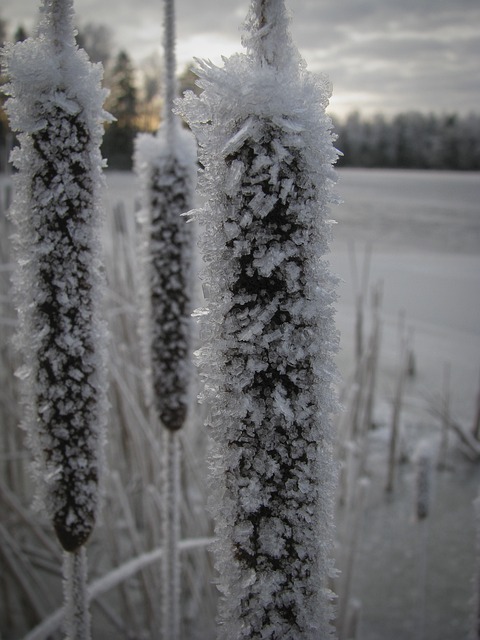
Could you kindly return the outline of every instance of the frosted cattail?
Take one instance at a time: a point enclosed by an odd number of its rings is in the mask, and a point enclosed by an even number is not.
[[[329,231],[328,209],[335,177],[332,165],[338,155],[332,145],[331,124],[324,111],[329,95],[328,83],[309,74],[290,38],[284,2],[253,1],[248,15],[245,41],[247,54],[225,59],[223,68],[200,62],[198,84],[205,90],[198,98],[189,92],[180,106],[198,139],[201,162],[205,168],[200,182],[206,205],[196,214],[202,226],[203,273],[208,308],[199,313],[204,344],[200,352],[200,364],[205,383],[204,398],[210,409],[209,421],[216,448],[212,456],[211,503],[216,522],[216,560],[223,597],[220,613],[220,637],[231,640],[245,638],[326,638],[331,636],[329,595],[326,586],[331,564],[333,494],[336,473],[333,461],[333,431],[329,417],[337,404],[330,387],[334,374],[332,355],[338,345],[333,321],[334,281],[322,257],[328,249]]]
[[[186,422],[191,401],[193,369],[192,356],[192,319],[194,287],[194,225],[183,216],[193,207],[197,170],[195,140],[190,132],[182,128],[172,109],[175,96],[175,67],[174,0],[165,0],[164,41],[166,67],[164,121],[155,136],[145,134],[138,137],[136,142],[135,167],[142,186],[142,208],[140,219],[142,226],[142,242],[141,253],[144,269],[141,288],[143,295],[142,338],[147,374],[147,392],[156,414],[166,431],[163,435],[163,543],[165,552],[162,563],[162,639],[177,640],[180,635],[180,569],[178,545],[180,534],[180,444],[178,432]]]
[[[156,135],[142,134],[136,139],[135,168],[141,182],[142,192],[142,210],[140,216],[143,229],[141,255],[145,266],[142,285],[143,301],[142,337],[146,365],[150,375],[148,383],[158,417],[168,430],[179,430],[184,424],[190,403],[192,371],[192,325],[191,314],[193,310],[194,225],[181,216],[193,208],[197,170],[195,141],[191,133],[183,128],[171,110],[175,96],[174,9],[173,0],[165,0],[165,30],[166,88],[164,121]]]
[[[5,105],[12,127],[18,134],[20,146],[11,157],[19,173],[15,176],[15,198],[12,215],[17,226],[16,245],[18,267],[15,283],[19,320],[18,342],[26,362],[17,374],[25,380],[24,391],[27,409],[25,421],[35,458],[39,489],[59,540],[66,551],[74,551],[83,545],[92,531],[97,510],[104,427],[106,419],[105,328],[100,316],[102,282],[99,238],[101,217],[99,206],[102,161],[99,148],[103,132],[102,122],[107,116],[102,107],[106,93],[100,87],[102,66],[90,64],[85,53],[77,48],[74,37],[72,0],[44,0],[43,17],[37,36],[7,48],[5,53],[9,99]]]
[[[156,136],[142,134],[137,138],[135,161],[136,170],[141,180],[143,207],[141,212],[142,234],[141,256],[144,262],[142,336],[145,358],[150,374],[150,392],[159,419],[167,429],[176,430],[182,427],[186,419],[191,393],[192,364],[191,360],[192,334],[194,243],[194,227],[181,215],[192,208],[196,181],[196,148],[192,135],[175,122],[174,142],[170,145],[169,140],[171,133],[162,127]]]

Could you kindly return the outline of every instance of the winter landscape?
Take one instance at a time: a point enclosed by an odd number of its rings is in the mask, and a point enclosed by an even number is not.
[[[332,168],[339,156],[327,110],[331,89],[328,79],[309,73],[290,34],[290,21],[283,0],[252,0],[242,33],[245,52],[223,59],[222,66],[196,61],[197,89],[177,98],[174,0],[164,0],[164,83],[159,128],[148,134],[105,112],[101,70],[76,43],[73,0],[45,0],[38,34],[4,48],[5,112],[18,141],[10,157],[14,168],[0,175],[0,406],[2,426],[0,468],[0,636],[9,640],[124,638],[131,640],[362,640],[472,640],[480,634],[480,173],[385,169],[412,159],[412,131],[420,125],[436,157],[419,166],[475,167],[475,138],[464,154],[465,129],[476,119],[398,117],[387,127],[382,117],[356,128],[376,144],[361,145],[351,118],[343,132],[346,151],[361,150],[370,169]],[[123,161],[135,171],[105,170],[100,151],[104,125],[117,142],[124,135]]]
[[[444,470],[435,473],[432,491],[432,512],[425,531],[415,517],[415,450],[419,441],[428,441],[435,465],[438,460],[445,402],[449,403],[448,416],[470,431],[478,409],[480,334],[480,174],[474,173],[340,169],[337,191],[343,203],[331,209],[336,221],[329,260],[340,280],[336,320],[341,336],[338,363],[343,379],[340,386],[344,393],[352,393],[355,358],[356,292],[361,290],[364,274],[368,264],[368,279],[365,298],[366,334],[372,327],[372,291],[382,282],[381,338],[374,417],[376,428],[370,435],[367,475],[370,481],[356,555],[351,595],[360,602],[362,611],[359,637],[365,640],[418,638],[450,640],[474,637],[476,561],[478,552],[473,502],[478,495],[480,472],[478,461],[470,461],[460,438],[452,430],[449,435],[449,453]],[[386,494],[388,446],[396,386],[401,363],[401,324],[412,330],[415,373],[405,386],[401,417],[406,460],[399,468],[399,482],[392,496]],[[124,174],[109,174],[108,199],[111,207],[120,200],[130,212],[135,208],[136,186],[127,187]],[[420,588],[421,563],[425,562],[425,584]],[[345,537],[344,524],[341,513],[337,531]],[[449,390],[445,390],[445,370],[450,371]],[[429,541],[422,547],[425,534]]]
[[[446,398],[450,419],[470,431],[477,409],[480,342],[480,257],[479,174],[341,169],[337,189],[343,203],[333,210],[336,219],[330,261],[341,280],[336,319],[341,335],[338,363],[344,380],[339,385],[344,394],[352,393],[355,367],[355,290],[360,287],[366,259],[370,261],[365,311],[367,336],[372,322],[371,291],[378,282],[383,281],[382,328],[374,412],[375,429],[370,432],[366,473],[369,483],[359,519],[350,596],[359,603],[361,613],[356,638],[452,640],[474,638],[476,561],[474,501],[478,492],[480,467],[452,429],[444,469],[434,472],[431,514],[421,523],[415,519],[415,450],[419,441],[426,441],[437,464]],[[108,440],[111,449],[106,509],[91,545],[90,583],[122,564],[154,548],[157,528],[155,521],[155,457],[148,443],[148,424],[141,401],[134,287],[136,265],[134,213],[139,184],[132,173],[108,173],[104,199],[108,214],[104,242],[108,251],[110,352],[114,366]],[[15,639],[61,605],[58,552],[36,539],[31,528],[39,528],[48,539],[48,525],[29,509],[31,497],[27,455],[17,426],[19,409],[15,404],[14,357],[9,343],[14,317],[8,297],[9,260],[3,257],[3,418],[4,424],[3,491],[14,490],[19,502],[8,503],[9,494],[3,493],[5,523],[10,535],[1,548],[15,560],[3,571],[2,637]],[[148,609],[158,601],[158,561],[114,586],[93,605],[94,637],[138,637],[147,632]],[[185,638],[206,638],[214,635],[215,595],[211,563],[203,548],[186,553],[183,578]],[[183,514],[185,537],[210,537],[211,531],[205,508],[205,431],[199,410],[189,426],[184,474],[187,493]],[[415,375],[406,382],[400,418],[405,456],[393,494],[386,494],[388,444],[400,358],[401,311],[406,326],[414,330]],[[352,531],[341,508],[337,525],[339,567],[345,570]],[[18,573],[22,570],[37,587],[32,604]],[[352,401],[348,398],[338,424],[344,422]],[[445,389],[445,367],[450,370],[450,388]],[[8,255],[7,235],[3,233],[3,248]],[[8,180],[1,179],[4,198]],[[119,494],[123,504],[111,504]],[[149,591],[150,605],[142,600]],[[134,443],[127,450],[123,441]]]

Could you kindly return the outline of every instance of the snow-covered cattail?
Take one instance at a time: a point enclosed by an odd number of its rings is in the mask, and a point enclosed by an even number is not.
[[[156,412],[165,428],[175,431],[182,427],[186,418],[190,401],[192,372],[191,354],[192,346],[193,277],[194,257],[194,226],[181,216],[193,207],[197,170],[195,141],[191,133],[183,128],[172,111],[175,89],[174,27],[173,0],[166,0],[165,40],[166,74],[166,91],[163,123],[156,135],[142,134],[136,139],[135,167],[142,186],[142,209],[139,215],[143,230],[141,253],[145,269],[142,285],[144,306],[141,330],[145,360],[149,374],[148,384]]]
[[[186,422],[191,403],[193,370],[192,353],[192,313],[193,309],[195,240],[194,225],[182,215],[193,208],[197,177],[196,144],[192,134],[183,128],[172,110],[176,92],[175,69],[174,0],[165,0],[164,43],[166,67],[164,111],[163,123],[155,136],[142,134],[136,140],[135,167],[141,181],[143,206],[140,216],[142,231],[141,256],[144,268],[141,289],[143,294],[142,339],[147,375],[147,394],[158,418],[167,431],[163,435],[163,543],[165,551],[162,564],[163,573],[162,586],[162,637],[166,640],[177,640],[180,633],[180,570],[178,546],[180,531],[180,444],[178,432]]]
[[[181,215],[192,208],[196,181],[196,147],[192,135],[173,122],[174,134],[163,125],[155,136],[142,133],[136,140],[135,168],[141,180],[143,205],[139,215],[142,226],[141,258],[144,262],[142,325],[141,329],[144,353],[148,371],[148,393],[158,416],[165,428],[178,431],[185,422],[190,401],[192,370],[191,354],[194,247],[194,227]]]
[[[334,280],[324,259],[330,234],[328,212],[335,176],[332,166],[338,155],[332,144],[331,123],[324,111],[329,97],[329,83],[308,73],[289,35],[285,6],[282,0],[254,0],[251,4],[244,41],[248,53],[225,59],[221,69],[204,61],[197,72],[202,95],[187,94],[179,106],[197,137],[204,171],[199,182],[206,205],[195,214],[202,225],[203,276],[208,308],[199,313],[204,344],[199,355],[215,448],[212,458],[212,509],[216,520],[217,562],[222,593],[220,636],[231,640],[243,638],[326,638],[332,635],[330,597],[326,585],[331,566],[333,500],[336,472],[332,451],[333,433],[330,417],[337,404],[331,388],[335,370],[332,359],[338,342],[333,320]]]
[[[58,539],[65,550],[74,552],[85,543],[93,529],[98,502],[104,427],[106,416],[105,328],[100,316],[102,282],[99,243],[101,216],[99,206],[102,162],[99,147],[103,133],[102,122],[108,117],[102,107],[106,93],[101,87],[102,68],[90,63],[86,54],[76,46],[73,27],[73,0],[43,0],[43,16],[37,36],[8,47],[4,53],[9,81],[6,108],[12,127],[18,134],[20,145],[11,158],[19,173],[15,177],[15,198],[12,215],[18,229],[15,239],[18,264],[15,284],[19,318],[18,342],[25,361],[18,374],[25,381],[26,425],[36,462],[37,483],[47,511],[53,522]]]

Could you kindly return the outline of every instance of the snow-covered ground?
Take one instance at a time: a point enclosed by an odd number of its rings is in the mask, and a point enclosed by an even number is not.
[[[447,363],[450,368],[451,418],[469,430],[473,419],[480,371],[480,173],[427,172],[350,169],[339,171],[338,193],[344,202],[330,212],[336,220],[330,260],[333,269],[340,277],[337,322],[341,335],[340,369],[347,381],[353,368],[355,306],[355,281],[360,287],[365,254],[370,254],[368,295],[365,305],[368,336],[371,286],[383,281],[382,332],[375,421],[379,428],[371,432],[367,472],[370,481],[353,571],[351,595],[361,602],[361,623],[355,640],[467,640],[474,623],[475,523],[472,503],[480,487],[480,463],[470,463],[456,448],[457,436],[450,435],[451,449],[446,470],[436,474],[431,515],[419,524],[414,517],[415,466],[411,461],[399,468],[395,493],[385,495],[389,425],[399,360],[399,314],[403,312],[406,326],[412,328],[417,375],[408,381],[401,421],[411,452],[420,438],[437,445],[441,428],[437,412],[442,410],[443,377]],[[108,172],[105,204],[110,211],[120,202],[132,217],[139,189],[132,173]],[[339,534],[345,534],[345,520],[339,517]],[[0,176],[2,194],[4,177]]]
[[[383,281],[383,321],[379,371],[379,393],[375,416],[380,428],[371,434],[368,472],[370,485],[353,574],[352,595],[361,602],[359,637],[363,640],[466,640],[473,635],[475,557],[475,517],[472,503],[480,488],[479,463],[469,463],[453,446],[447,469],[435,475],[431,515],[421,524],[414,517],[415,489],[415,466],[409,463],[400,468],[395,495],[387,497],[384,490],[387,472],[386,453],[396,376],[399,368],[399,314],[403,311],[407,327],[412,327],[417,375],[408,383],[401,422],[411,451],[420,438],[436,445],[440,438],[440,420],[434,411],[441,411],[446,364],[450,367],[451,417],[470,430],[473,419],[480,373],[480,174],[367,170],[342,170],[337,190],[345,202],[332,213],[337,220],[330,264],[343,280],[339,288],[337,323],[341,333],[340,369],[346,374],[352,369],[355,282],[361,283],[365,255],[370,252],[369,284]],[[450,435],[451,446],[458,443],[456,436]]]
[[[339,359],[341,370],[346,371],[353,351],[354,293],[357,279],[360,287],[365,256],[370,252],[369,285],[383,281],[383,331],[381,357],[381,368],[388,384],[398,361],[398,336],[399,314],[404,312],[406,325],[414,330],[413,340],[418,373],[417,392],[428,398],[441,394],[445,365],[451,368],[452,406],[456,420],[472,420],[480,370],[480,173],[431,172],[345,169],[339,172],[338,192],[344,202],[331,212],[338,223],[335,227],[330,260],[333,269],[342,279],[339,289],[337,321],[341,334],[342,353]],[[357,273],[351,268],[356,259]]]

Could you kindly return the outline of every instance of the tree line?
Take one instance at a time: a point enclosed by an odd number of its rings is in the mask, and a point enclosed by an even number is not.
[[[101,62],[104,69],[104,85],[110,92],[105,105],[106,110],[114,116],[115,121],[106,126],[102,149],[103,156],[107,158],[109,168],[131,170],[133,162],[134,141],[138,132],[152,132],[157,130],[162,112],[162,86],[163,62],[160,54],[154,52],[136,65],[128,52],[116,46],[112,30],[107,26],[90,22],[77,28],[76,40],[79,46],[86,50],[92,62]],[[9,152],[14,141],[4,109],[5,96],[1,88],[5,81],[3,74],[0,79],[0,171],[4,171],[8,165]],[[30,35],[22,25],[10,33],[6,22],[0,16],[0,47],[9,41],[18,42],[24,40]],[[195,78],[188,65],[179,75],[177,85],[180,96],[188,87],[197,90],[194,84]]]
[[[480,114],[473,113],[463,116],[449,114],[421,113],[412,111],[405,113],[401,113],[389,119],[380,114],[370,118],[364,117],[357,112],[351,114],[342,122],[335,119],[335,129],[338,136],[336,144],[338,148],[344,155],[338,160],[338,166],[422,169],[480,170]]]
[[[381,114],[369,117],[355,112],[342,119],[332,116],[335,131],[338,137],[336,145],[342,155],[337,163],[338,167],[372,167],[422,169],[480,170],[480,114],[472,113],[467,115],[426,113],[411,111],[388,118]],[[140,132],[152,132],[157,130],[162,111],[162,73],[163,63],[159,54],[154,53],[136,65],[127,51],[116,47],[111,29],[104,25],[89,23],[77,29],[77,43],[87,51],[92,62],[102,62],[105,72],[105,86],[111,91],[105,107],[117,120],[107,125],[101,151],[112,169],[132,169],[135,136]],[[0,171],[5,170],[12,138],[4,111],[0,108]],[[187,88],[199,92],[194,75],[187,66],[179,76],[177,84],[180,96]],[[17,41],[25,39],[29,33],[20,25],[10,39]],[[0,46],[7,40],[7,25],[0,17]],[[0,93],[0,106],[3,106],[4,96]]]

